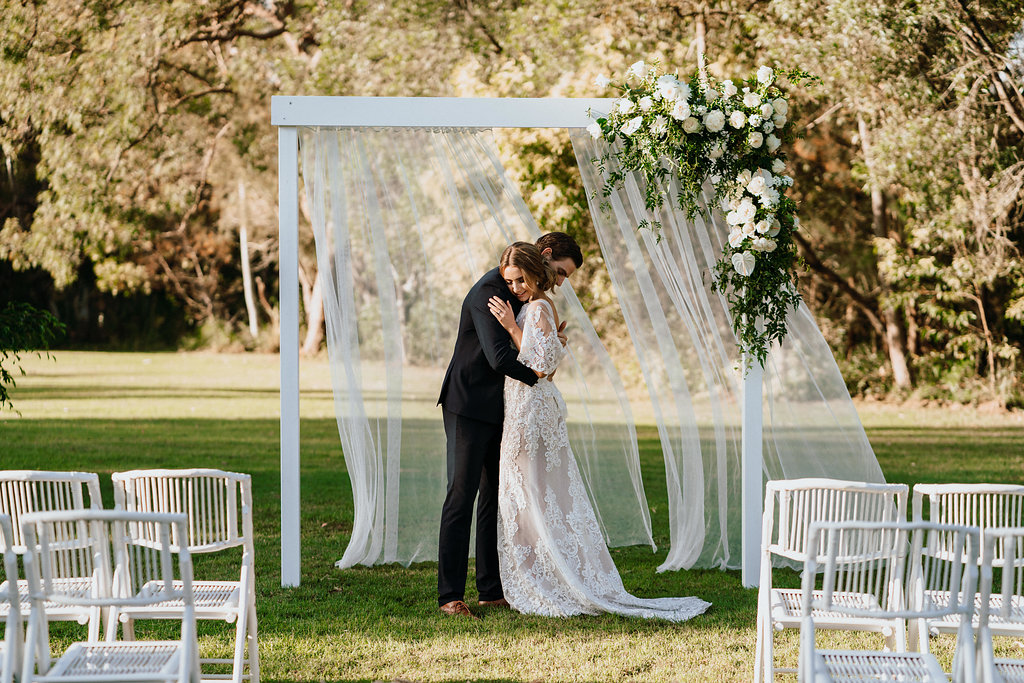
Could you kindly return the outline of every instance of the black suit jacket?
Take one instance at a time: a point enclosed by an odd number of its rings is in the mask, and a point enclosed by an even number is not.
[[[518,353],[508,333],[493,316],[486,303],[494,294],[509,302],[517,314],[523,305],[510,291],[496,267],[482,277],[470,290],[463,303],[455,348],[442,385],[438,403],[450,412],[486,422],[500,424],[503,420],[504,407],[503,398],[504,377],[509,376],[532,386],[539,380],[535,372],[517,360]]]

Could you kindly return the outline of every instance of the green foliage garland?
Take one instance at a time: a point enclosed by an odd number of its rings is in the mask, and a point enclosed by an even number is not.
[[[646,182],[645,205],[652,213],[663,206],[670,180],[676,178],[679,184],[678,206],[691,218],[701,210],[698,200],[707,181],[714,187],[714,204],[720,206],[732,231],[715,268],[712,290],[725,293],[740,349],[763,366],[770,345],[786,336],[786,314],[800,304],[794,272],[799,259],[792,235],[799,226],[795,202],[784,194],[793,181],[785,172],[785,156],[780,148],[794,138],[788,116],[788,99],[776,83],[776,71],[763,65],[754,76],[736,83],[727,79],[720,83],[695,71],[689,82],[661,72],[657,63],[637,62],[631,66],[622,85],[599,76],[598,86],[611,86],[621,93],[610,112],[587,128],[595,139],[604,138],[609,144],[608,150],[596,161],[606,176],[605,198],[618,188],[630,173],[639,172]],[[791,82],[816,79],[802,70],[782,72]],[[660,230],[660,223],[644,221],[637,227]],[[606,163],[613,158],[617,167],[608,172]]]

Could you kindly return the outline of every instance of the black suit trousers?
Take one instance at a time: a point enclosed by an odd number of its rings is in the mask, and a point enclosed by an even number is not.
[[[503,597],[497,553],[498,474],[502,425],[478,420],[455,414],[442,408],[447,442],[447,492],[441,516],[438,561],[438,581],[439,605],[464,598],[468,568],[468,557],[474,500],[477,504],[476,549],[476,582],[480,600],[496,600]]]

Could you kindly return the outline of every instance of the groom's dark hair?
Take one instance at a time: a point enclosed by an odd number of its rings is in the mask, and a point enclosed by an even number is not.
[[[552,260],[561,260],[566,258],[570,258],[578,269],[581,267],[583,262],[583,258],[581,250],[577,242],[569,235],[563,232],[551,232],[543,235],[534,243],[542,251],[550,247]]]

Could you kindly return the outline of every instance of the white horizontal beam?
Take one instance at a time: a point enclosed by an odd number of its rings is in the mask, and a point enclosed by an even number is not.
[[[613,100],[597,98],[489,98],[389,97],[273,96],[271,106],[271,123],[278,126],[379,127],[531,128],[584,128],[592,122],[587,113],[591,108],[596,113],[608,113]]]

